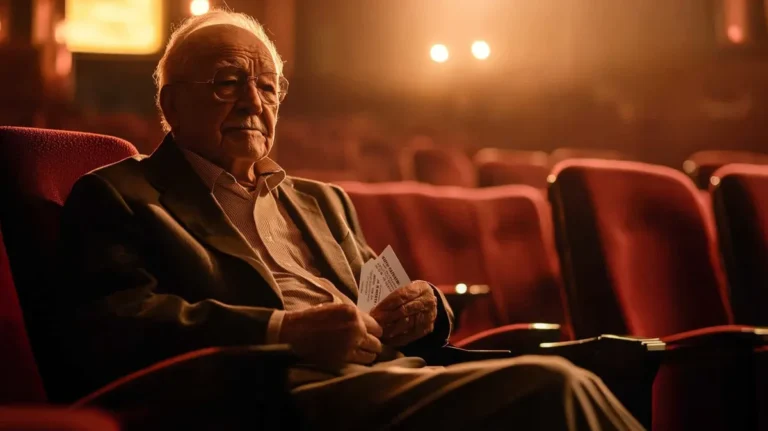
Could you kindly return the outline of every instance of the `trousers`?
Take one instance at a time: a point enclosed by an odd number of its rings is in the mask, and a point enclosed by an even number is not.
[[[522,356],[514,358],[471,362],[443,367],[429,367],[421,358],[407,357],[368,366],[348,365],[332,371],[302,366],[295,367],[289,373],[292,397],[305,419],[306,429],[362,430],[508,430],[643,430],[642,426],[616,398],[598,377],[560,357],[548,356]]]

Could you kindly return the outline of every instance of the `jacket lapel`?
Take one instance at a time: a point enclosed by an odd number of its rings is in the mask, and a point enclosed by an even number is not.
[[[286,205],[287,210],[292,213],[295,223],[304,232],[308,232],[320,250],[324,258],[339,280],[350,293],[356,298],[358,291],[354,275],[340,246],[334,238],[316,201],[313,197],[295,189],[288,179],[280,185],[280,197]]]
[[[169,134],[152,156],[147,160],[150,180],[161,193],[160,201],[197,239],[221,252],[245,261],[259,273],[282,302],[282,296],[273,275],[227,217],[210,192],[188,163]]]

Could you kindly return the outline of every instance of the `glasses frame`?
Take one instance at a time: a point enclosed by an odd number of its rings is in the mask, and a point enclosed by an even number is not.
[[[254,76],[246,76],[246,83],[237,90],[237,94],[235,98],[231,100],[221,98],[216,92],[214,88],[212,92],[215,98],[220,102],[229,103],[235,102],[241,97],[243,92],[251,82],[255,82],[260,76],[265,74],[278,75],[278,84],[279,90],[277,94],[277,102],[273,103],[266,101],[257,85],[256,86],[257,93],[261,102],[266,105],[273,106],[279,105],[285,98],[287,94],[289,85],[289,81],[283,76],[273,72],[264,72]],[[212,78],[205,81],[175,81],[165,85],[168,86],[178,84],[200,84],[215,85],[215,76],[222,70],[231,68],[243,71],[245,69],[234,67],[227,67],[216,70]]]

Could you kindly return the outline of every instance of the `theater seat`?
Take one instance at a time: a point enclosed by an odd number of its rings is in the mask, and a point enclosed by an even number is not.
[[[136,150],[129,142],[113,137],[76,132],[14,127],[0,127],[0,175],[2,179],[0,194],[0,220],[14,280],[34,352],[48,389],[48,395],[57,400],[55,381],[60,374],[45,360],[58,356],[53,352],[53,340],[46,340],[49,312],[48,307],[56,307],[48,300],[59,284],[56,262],[60,210],[75,181],[82,175],[97,168],[137,154]],[[47,377],[49,371],[54,373]]]
[[[407,180],[413,180],[430,184],[445,186],[475,187],[477,183],[476,171],[469,157],[460,151],[455,149],[421,144],[407,147],[401,151],[400,160],[403,178]]]
[[[41,378],[40,378],[28,338],[24,321],[19,304],[1,231],[0,232],[0,346],[2,346],[2,366],[0,366],[0,379],[3,383],[0,387],[0,405],[10,403],[37,403],[46,401],[46,397]]]
[[[759,153],[747,151],[721,150],[707,150],[696,152],[690,155],[684,162],[682,167],[684,171],[694,182],[700,189],[707,190],[710,185],[710,179],[716,170],[728,164],[743,164],[768,165],[768,154]]]
[[[136,154],[136,150],[126,141],[113,137],[83,133],[0,126],[0,223],[4,237],[0,251],[0,347],[3,356],[0,371],[0,403],[29,404],[38,408],[42,402],[68,403],[84,395],[71,368],[62,368],[58,354],[69,345],[66,337],[50,338],[48,329],[56,325],[46,311],[55,306],[49,299],[56,290],[74,288],[58,284],[55,261],[59,211],[74,183],[80,176],[94,169]],[[286,369],[294,360],[288,346],[211,348],[178,356],[127,376],[73,404],[76,409],[103,409],[117,417],[125,430],[171,429],[181,424],[196,424],[206,427],[223,424],[243,423],[244,418],[257,427],[263,422],[267,429],[282,422],[288,412],[284,396]],[[234,396],[248,390],[252,395],[247,409],[232,410]],[[224,379],[233,383],[232,391],[222,392],[213,388]],[[174,404],[173,400],[184,400],[184,406]]]
[[[733,164],[725,166],[715,171],[710,189],[712,195],[721,251],[730,286],[730,296],[737,324],[768,326],[768,166]]]
[[[768,331],[734,324],[725,277],[720,266],[713,224],[691,180],[675,169],[633,162],[596,160],[570,160],[555,166],[550,192],[558,248],[566,289],[567,303],[576,337],[613,333],[645,337],[661,337],[669,349],[654,385],[654,429],[755,429],[757,418],[755,399],[755,348],[768,342]]]
[[[546,189],[547,185],[546,180],[550,167],[547,153],[539,151],[524,151],[504,150],[492,148],[484,148],[476,153],[473,159],[477,172],[479,187],[489,187],[512,184],[528,185],[541,189]]]
[[[617,150],[612,150],[589,148],[571,148],[564,147],[553,150],[549,156],[550,165],[555,165],[560,162],[571,159],[590,159],[613,160],[628,160],[629,156]]]

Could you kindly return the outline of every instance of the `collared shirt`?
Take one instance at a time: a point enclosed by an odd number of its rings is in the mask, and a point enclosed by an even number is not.
[[[278,186],[286,177],[285,171],[271,159],[265,157],[254,166],[258,175],[257,184],[241,184],[227,171],[189,150],[181,150],[231,222],[272,273],[278,285],[286,311],[299,310],[323,303],[354,303],[327,279],[322,277],[317,264],[302,234],[277,196]],[[274,343],[278,341],[280,327],[285,311],[279,310],[272,314],[268,327],[267,342]]]

